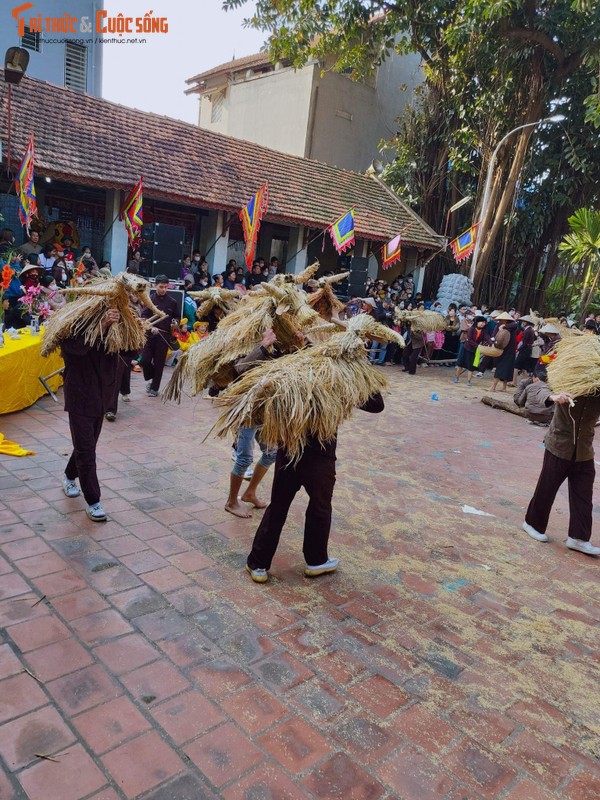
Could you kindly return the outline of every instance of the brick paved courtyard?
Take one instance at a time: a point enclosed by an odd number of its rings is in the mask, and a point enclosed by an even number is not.
[[[478,402],[482,387],[452,386],[450,369],[426,369],[413,379],[390,369],[394,393],[381,417],[358,413],[341,432],[331,554],[342,558],[339,573],[311,581],[302,576],[301,528],[305,499],[294,505],[268,585],[254,586],[242,568],[260,512],[250,521],[234,519],[223,510],[231,460],[227,441],[203,440],[217,415],[209,400],[196,399],[176,407],[144,396],[141,376],[133,375],[133,403],[121,406],[116,424],[105,423],[100,443],[99,472],[110,522],[97,525],[86,518],[82,499],[65,499],[60,483],[69,447],[67,419],[60,406],[47,397],[29,410],[0,418],[0,431],[38,454],[25,459],[0,456],[0,799],[5,800],[112,800],[141,797],[156,800],[291,800],[311,798],[433,800],[596,800],[600,795],[600,560],[565,550],[566,493],[562,492],[550,523],[551,544],[539,545],[519,530],[541,461],[543,430]],[[493,516],[464,513],[463,504]]]

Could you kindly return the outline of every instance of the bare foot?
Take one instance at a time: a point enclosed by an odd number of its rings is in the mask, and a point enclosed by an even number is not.
[[[239,499],[234,503],[227,503],[224,508],[230,513],[240,518],[251,518],[251,514],[248,508],[240,503]]]
[[[252,504],[255,508],[262,509],[266,508],[268,505],[268,503],[261,501],[254,494],[250,495],[247,491],[242,495],[241,500],[244,502]]]

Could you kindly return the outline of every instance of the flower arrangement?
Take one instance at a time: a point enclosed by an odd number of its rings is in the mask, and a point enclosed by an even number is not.
[[[0,285],[0,323],[4,322],[4,293],[8,288],[15,272],[9,265],[2,266]]]
[[[50,315],[51,311],[50,305],[45,301],[41,286],[30,286],[21,300],[20,304],[23,311],[34,317],[36,316],[45,319]]]

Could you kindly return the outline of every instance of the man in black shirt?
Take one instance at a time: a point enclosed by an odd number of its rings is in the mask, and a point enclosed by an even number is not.
[[[245,283],[247,288],[250,289],[261,283],[266,281],[267,279],[262,273],[259,261],[257,259],[253,264],[252,271],[247,273],[245,277]]]
[[[96,445],[101,431],[104,413],[108,410],[116,384],[119,353],[107,353],[101,340],[91,345],[85,343],[85,333],[67,338],[60,344],[65,364],[64,377],[65,409],[68,413],[73,445],[73,451],[66,468],[63,483],[63,491],[67,497],[78,497],[82,492],[87,504],[86,513],[92,521],[105,521],[107,516],[100,502],[101,493],[96,471]],[[117,309],[108,309],[101,325],[104,331],[121,319]],[[75,484],[78,477],[81,489]]]
[[[142,352],[141,363],[145,381],[147,381],[147,394],[151,397],[158,397],[159,390],[168,349],[172,322],[180,317],[176,302],[167,293],[169,286],[169,279],[164,275],[158,275],[156,279],[155,291],[151,295],[151,299],[155,306],[166,316],[150,328],[145,346]],[[152,316],[153,312],[145,308],[142,317],[148,318]]]

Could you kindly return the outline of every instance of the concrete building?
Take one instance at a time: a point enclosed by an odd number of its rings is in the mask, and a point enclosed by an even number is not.
[[[104,0],[77,0],[76,4],[64,0],[38,0],[32,4],[23,4],[23,9],[16,18],[11,15],[11,6],[19,7],[18,2],[8,4],[1,12],[0,33],[0,58],[4,59],[4,54],[9,47],[21,46],[28,51],[30,59],[27,71],[28,76],[48,81],[61,86],[100,97],[102,93],[102,44],[97,44],[97,37],[93,30],[96,13],[104,7]],[[66,13],[77,18],[76,32],[66,32],[54,30],[64,18]],[[35,30],[31,20],[39,20],[42,27],[41,32]],[[23,35],[19,36],[19,19],[23,27]],[[93,29],[89,32],[84,31],[89,21]]]
[[[143,222],[182,228],[183,249],[171,259],[177,267],[182,256],[196,248],[207,255],[211,272],[223,272],[230,257],[243,264],[243,234],[238,212],[266,180],[269,184],[269,204],[258,235],[257,256],[280,258],[287,272],[298,272],[318,258],[323,270],[338,270],[341,262],[326,231],[332,223],[352,206],[355,210],[355,247],[345,255],[368,259],[371,276],[380,270],[382,244],[403,230],[403,258],[381,276],[389,280],[406,271],[414,273],[417,287],[428,256],[443,245],[444,240],[375,176],[343,170],[327,164],[287,154],[155,114],[140,111],[27,77],[12,92],[13,110],[11,164],[6,164],[7,148],[2,147],[4,161],[0,179],[0,209],[5,225],[15,230],[18,245],[25,237],[17,216],[17,200],[7,175],[8,166],[14,174],[33,128],[36,143],[35,182],[44,238],[52,234],[52,226],[66,220],[76,230],[81,244],[89,244],[97,260],[110,260],[115,273],[124,269],[128,256],[127,235],[118,213],[124,198],[142,174],[144,179]],[[0,140],[7,142],[7,89],[0,69]],[[58,107],[61,111],[62,125],[48,124]]]
[[[422,80],[419,55],[393,55],[379,66],[371,78],[364,82],[353,81],[350,75],[332,72],[332,59],[321,62],[313,61],[297,70],[285,62],[271,63],[266,52],[231,61],[188,79],[188,94],[197,94],[199,98],[199,126],[285,152],[360,172],[364,172],[378,155],[379,143],[394,136],[397,130],[396,121],[412,97],[415,88]]]

